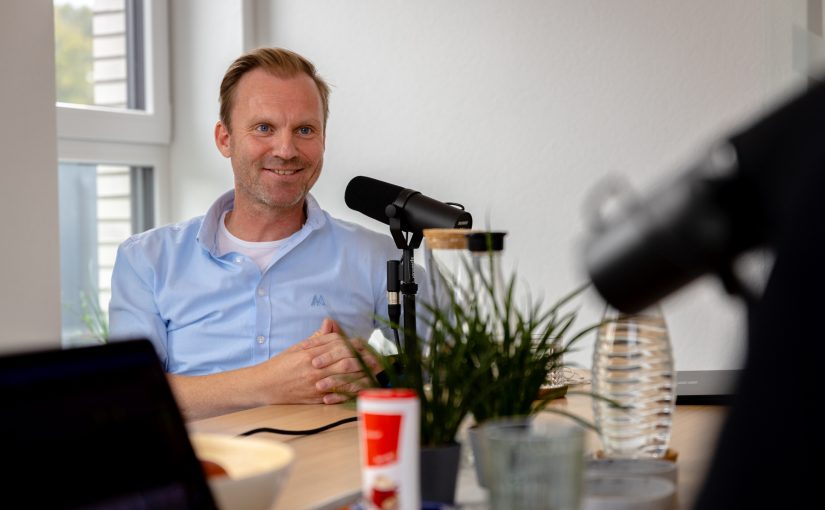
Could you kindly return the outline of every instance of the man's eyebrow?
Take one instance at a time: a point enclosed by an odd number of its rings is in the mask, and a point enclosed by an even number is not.
[[[313,117],[307,117],[294,122],[294,125],[299,126],[323,126],[323,120]],[[276,126],[280,124],[264,116],[255,116],[250,119],[248,123],[249,126],[254,126],[260,124],[268,124]]]
[[[254,116],[250,118],[249,123],[251,125],[255,125],[264,123],[269,124],[274,124],[269,119],[263,116]]]
[[[321,119],[313,117],[309,117],[311,118],[306,118],[297,122],[298,125],[321,125],[324,123]]]

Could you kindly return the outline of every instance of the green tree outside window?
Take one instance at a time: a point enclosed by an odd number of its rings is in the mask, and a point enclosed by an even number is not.
[[[93,104],[92,63],[92,11],[90,7],[84,6],[74,6],[70,4],[55,5],[54,13],[55,31],[56,100],[62,102],[89,105]]]

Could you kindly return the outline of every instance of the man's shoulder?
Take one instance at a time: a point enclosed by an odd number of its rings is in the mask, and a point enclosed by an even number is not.
[[[354,242],[374,248],[389,249],[395,249],[395,245],[392,237],[388,234],[375,231],[356,223],[334,217],[328,214],[328,223],[329,227],[337,237],[349,242]]]
[[[200,216],[182,222],[169,224],[154,228],[131,236],[121,244],[121,249],[125,250],[150,251],[170,244],[175,245],[179,245],[188,241],[196,241],[198,232],[202,223],[204,217]]]

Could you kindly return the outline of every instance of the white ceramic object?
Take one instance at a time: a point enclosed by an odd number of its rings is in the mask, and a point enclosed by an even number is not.
[[[628,476],[608,476],[606,477],[593,477],[585,478],[582,505],[582,510],[671,510],[675,508],[675,487],[674,483],[664,478],[653,476],[648,477]]]
[[[208,482],[219,508],[223,510],[268,510],[272,507],[288,475],[294,456],[292,448],[276,440],[203,433],[191,433],[190,440],[197,456],[201,460],[215,462],[227,471],[228,476],[209,477]]]

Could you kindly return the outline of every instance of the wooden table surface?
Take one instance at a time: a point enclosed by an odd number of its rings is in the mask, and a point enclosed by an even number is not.
[[[340,508],[353,501],[360,491],[361,479],[357,432],[357,423],[353,422],[310,436],[291,436],[266,433],[255,434],[256,438],[279,440],[291,446],[295,452],[295,459],[285,486],[278,498],[274,509],[281,510]],[[354,404],[345,405],[284,405],[266,406],[195,421],[188,424],[189,431],[229,434],[236,435],[256,428],[265,427],[289,430],[303,430],[315,428],[356,415]]]
[[[344,507],[357,497],[361,484],[357,431],[357,423],[349,423],[312,436],[289,436],[264,433],[254,436],[283,441],[295,450],[296,457],[286,484],[275,505],[274,510],[317,509],[334,509]],[[722,406],[678,405],[675,413],[670,447],[678,453],[678,496],[679,508],[690,508],[702,482],[713,452],[717,433],[727,410]],[[261,427],[295,430],[311,429],[355,415],[354,405],[281,405],[256,408],[188,423],[190,431],[235,434]],[[585,396],[571,395],[554,403],[588,419],[592,416],[590,399]],[[595,433],[588,433],[588,451],[595,451],[601,447]],[[479,489],[468,491],[466,487],[459,487],[459,496],[470,493],[479,494]],[[461,484],[473,483],[473,476],[461,476]]]

